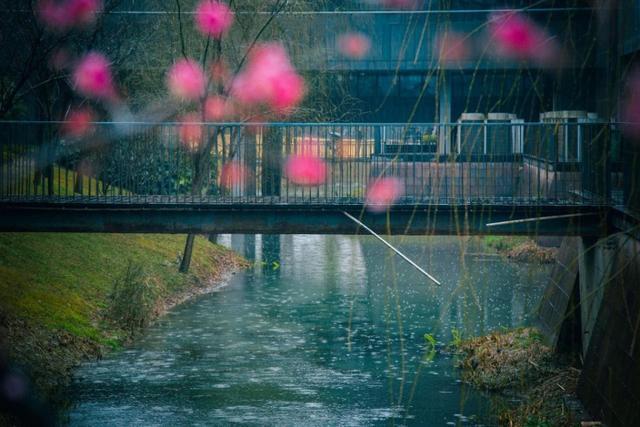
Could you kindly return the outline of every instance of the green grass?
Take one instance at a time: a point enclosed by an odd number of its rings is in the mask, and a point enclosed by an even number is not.
[[[499,252],[507,252],[511,250],[517,246],[529,240],[529,238],[524,236],[503,236],[490,235],[482,237],[483,242],[486,246],[495,250]]]
[[[129,261],[143,265],[149,281],[156,287],[159,295],[164,298],[185,290],[199,281],[214,280],[225,267],[237,265],[242,261],[229,251],[202,238],[197,238],[189,274],[178,273],[178,264],[186,236],[166,235],[79,234],[27,233],[0,233],[0,308],[9,314],[48,328],[67,331],[79,337],[92,339],[102,344],[113,344],[119,340],[102,319],[114,281],[126,268]]]

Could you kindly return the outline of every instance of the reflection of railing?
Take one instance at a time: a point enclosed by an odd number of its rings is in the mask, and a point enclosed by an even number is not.
[[[585,197],[607,199],[623,186],[623,175],[610,166],[611,125],[595,123],[555,124],[532,123],[432,124],[330,124],[308,123],[215,124],[145,123],[96,123],[84,138],[76,139],[61,136],[59,123],[0,122],[1,161],[0,166],[0,199],[90,200],[101,202],[134,200],[141,203],[159,201],[180,203],[193,202],[324,203],[363,202],[370,181],[382,176],[396,176],[403,182],[405,198],[399,203],[486,203],[525,202],[551,204],[580,204]],[[284,171],[285,160],[300,153],[320,158],[326,166],[326,179],[318,186],[300,186],[291,181]],[[563,156],[557,141],[560,129],[569,129],[577,136],[577,158]],[[220,186],[221,171],[230,161],[242,166],[235,175]],[[482,134],[483,151],[457,149],[472,144],[469,135]],[[450,140],[438,139],[438,133],[449,135]]]

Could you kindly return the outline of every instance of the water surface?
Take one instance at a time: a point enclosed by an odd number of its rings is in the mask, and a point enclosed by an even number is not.
[[[432,333],[442,344],[449,342],[457,331],[467,338],[500,328],[524,325],[535,310],[549,269],[516,264],[484,252],[476,239],[398,237],[391,240],[444,284],[439,288],[373,238],[346,236],[223,236],[222,241],[255,261],[254,267],[234,277],[225,288],[174,309],[131,347],[80,369],[70,393],[74,403],[70,416],[71,425],[226,425],[230,424],[291,425],[491,425],[491,397],[460,383],[451,357],[443,352],[430,353],[423,334]]]

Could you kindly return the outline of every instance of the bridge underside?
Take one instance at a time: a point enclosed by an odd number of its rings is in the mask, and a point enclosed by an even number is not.
[[[108,233],[156,233],[179,234],[191,233],[214,234],[231,233],[254,234],[367,234],[343,213],[348,212],[375,231],[382,234],[421,235],[481,235],[485,234],[602,236],[606,234],[609,223],[607,209],[601,206],[569,205],[544,206],[523,204],[457,205],[432,204],[394,206],[388,213],[373,213],[365,210],[362,204],[334,204],[330,205],[296,204],[201,203],[179,204],[163,203],[143,204],[34,202],[28,203],[4,203],[0,217],[0,232],[85,232]],[[528,218],[544,218],[536,221],[527,221],[495,226],[486,225],[491,223],[519,220]]]

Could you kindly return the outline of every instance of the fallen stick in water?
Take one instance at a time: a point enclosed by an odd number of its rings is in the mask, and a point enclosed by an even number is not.
[[[521,219],[505,221],[498,222],[492,223],[487,223],[485,227],[491,227],[498,226],[515,224],[541,221],[559,219],[570,218],[577,217],[590,216],[596,215],[596,213],[578,213],[576,214],[571,214],[550,216],[540,217],[536,217]]]
[[[439,286],[442,283],[440,282],[410,259],[396,248],[372,230],[359,220],[343,210],[343,214],[362,227],[382,242],[391,249],[398,255]]]

